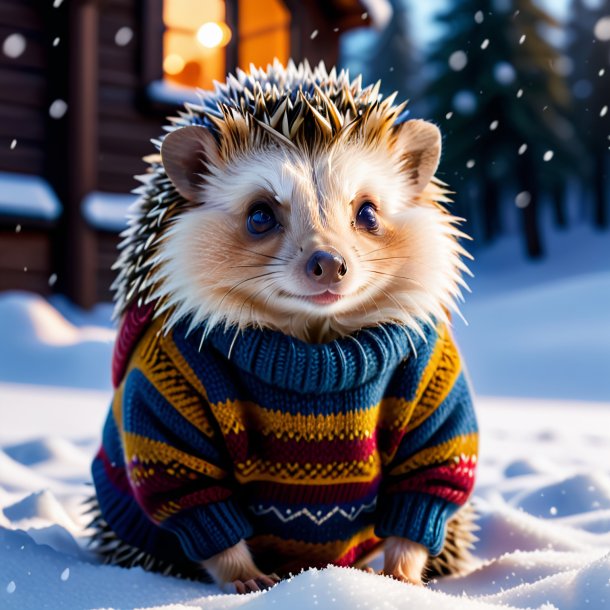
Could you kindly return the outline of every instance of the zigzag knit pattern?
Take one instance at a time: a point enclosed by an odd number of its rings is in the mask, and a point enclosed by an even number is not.
[[[215,330],[201,343],[201,330],[188,334],[186,322],[167,334],[161,333],[159,321],[150,322],[135,345],[118,386],[104,430],[103,443],[91,469],[104,518],[122,540],[165,561],[201,561],[247,538],[260,568],[285,573],[309,566],[351,565],[386,537],[399,536],[421,543],[436,555],[442,548],[447,518],[467,500],[473,486],[478,442],[476,421],[458,353],[446,326],[425,327],[425,340],[394,325],[379,326],[326,344],[310,345],[275,332],[251,329],[242,332]]]

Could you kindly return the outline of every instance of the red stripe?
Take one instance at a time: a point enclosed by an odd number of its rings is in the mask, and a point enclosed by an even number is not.
[[[256,431],[244,431],[237,433],[230,433],[225,436],[225,440],[234,462],[243,462],[248,458],[253,459],[271,456],[274,461],[286,463],[309,463],[326,464],[336,462],[351,462],[368,460],[376,451],[377,445],[376,436],[364,439],[344,440],[336,439],[304,442],[289,438],[279,438],[273,434],[264,435]]]
[[[132,495],[130,484],[124,467],[111,463],[107,454],[103,446],[102,446],[98,452],[96,459],[101,459],[107,479],[118,491],[126,495]]]
[[[430,494],[462,506],[468,498],[474,486],[476,461],[471,457],[462,456],[457,463],[446,465],[421,470],[388,488],[389,492],[393,493],[409,491],[417,491]]]
[[[351,548],[337,560],[332,562],[335,565],[342,567],[348,567],[353,565],[361,557],[377,546],[382,542],[377,538],[370,538]]]
[[[134,303],[126,311],[121,320],[114,346],[112,360],[112,383],[116,389],[120,384],[126,371],[127,365],[136,344],[146,329],[152,319],[154,311],[154,303],[153,302],[140,306]]]
[[[378,445],[381,453],[392,455],[396,452],[405,435],[405,430],[400,428],[392,430],[381,428],[378,431]]]

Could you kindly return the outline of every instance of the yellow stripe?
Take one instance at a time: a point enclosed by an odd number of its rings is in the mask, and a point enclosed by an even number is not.
[[[121,437],[123,433],[122,404],[123,396],[123,383],[115,390],[112,400],[111,408],[115,424],[118,430]]]
[[[250,460],[244,463],[236,464],[235,477],[241,483],[258,482],[263,481],[287,484],[324,486],[345,483],[371,482],[381,472],[381,459],[377,452],[366,461],[333,462],[324,464],[316,463],[286,463],[260,459]]]
[[[161,333],[162,320],[160,318],[153,321],[136,346],[130,359],[123,381],[115,393],[113,401],[113,414],[118,427],[122,433],[122,398],[124,382],[131,370],[139,370],[154,387],[181,416],[209,438],[216,434],[209,420],[206,406],[205,391],[180,354],[170,337]]]
[[[461,371],[461,364],[458,352],[445,324],[437,328],[438,338],[431,356],[422,376],[413,400],[409,401],[402,398],[386,398],[381,401],[381,426],[394,431],[401,430],[405,433],[412,431],[428,419],[447,397],[452,389]],[[398,446],[389,452],[383,452],[384,465],[390,463],[395,456]]]
[[[374,534],[374,526],[368,526],[347,540],[340,540],[323,543],[316,543],[293,540],[288,540],[272,535],[255,536],[248,540],[248,545],[254,554],[270,554],[289,559],[282,562],[282,571],[294,571],[306,566],[306,562],[315,563],[324,563],[336,561],[352,548],[368,540],[381,541]]]
[[[402,430],[406,428],[413,416],[420,400],[437,370],[440,363],[443,357],[447,335],[447,330],[445,325],[440,325],[437,329],[438,337],[432,353],[419,382],[414,398],[410,402],[402,398],[386,398],[382,400],[381,409],[380,426],[390,430]]]
[[[354,412],[326,415],[292,414],[263,408],[251,402],[229,401],[211,405],[214,416],[220,426],[223,435],[242,432],[247,422],[248,429],[255,429],[266,435],[274,435],[278,438],[288,438],[306,442],[337,439],[348,440],[370,438],[376,429],[379,412],[379,405],[375,405],[367,409]]]
[[[207,461],[177,449],[167,444],[132,433],[126,432],[124,438],[126,456],[129,462],[136,459],[143,463],[160,463],[171,468],[179,468],[185,466],[196,472],[215,479],[221,479],[226,478],[227,472]]]
[[[447,329],[444,328],[443,336],[438,338],[442,351],[440,360],[414,411],[405,432],[413,430],[430,417],[435,410],[442,404],[451,391],[461,372],[461,363],[458,351]]]
[[[426,448],[417,453],[395,467],[390,471],[390,475],[395,476],[402,475],[425,466],[435,465],[439,465],[452,459],[458,458],[463,454],[467,456],[477,455],[478,446],[478,433],[471,433],[467,435],[461,435],[433,447]]]

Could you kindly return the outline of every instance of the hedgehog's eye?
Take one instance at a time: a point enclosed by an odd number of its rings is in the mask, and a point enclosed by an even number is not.
[[[377,217],[375,205],[369,201],[365,201],[360,207],[357,213],[355,223],[357,228],[373,232],[379,228],[379,223]]]
[[[251,208],[248,215],[246,225],[249,232],[254,235],[259,235],[267,232],[276,227],[278,224],[277,220],[270,206],[264,202],[257,202]]]

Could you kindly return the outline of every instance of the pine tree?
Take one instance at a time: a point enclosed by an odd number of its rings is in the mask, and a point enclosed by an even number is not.
[[[498,0],[462,0],[437,18],[446,26],[446,34],[429,58],[437,66],[437,73],[427,92],[434,107],[434,115],[447,136],[442,167],[448,182],[455,187],[458,212],[479,221],[479,231],[485,240],[491,240],[502,231],[501,199],[507,196],[520,208],[522,228],[529,256],[536,257],[543,253],[538,219],[541,193],[562,190],[564,177],[573,162],[572,145],[574,133],[565,115],[569,100],[569,92],[562,77],[551,67],[561,59],[559,53],[540,33],[541,28],[555,28],[558,24],[531,0],[516,0],[512,3]],[[476,207],[471,203],[473,192],[476,197]]]
[[[610,13],[608,3],[601,3],[596,9],[581,0],[572,0],[571,11],[569,54],[573,67],[570,81],[575,100],[573,120],[586,145],[586,166],[580,176],[585,185],[584,191],[593,193],[595,225],[605,229],[610,223],[608,216],[608,180],[610,160],[610,97],[608,93],[610,86],[610,39],[600,39],[595,36],[595,26]]]
[[[359,38],[357,44],[342,45],[340,63],[344,66],[362,75],[364,82],[375,82],[381,79],[381,93],[385,96],[397,92],[400,100],[414,96],[413,84],[416,65],[415,51],[410,33],[409,14],[407,0],[388,0],[392,8],[392,17],[381,31],[370,30],[356,33]]]
[[[373,73],[373,79],[382,78],[382,91],[386,96],[397,90],[399,100],[416,95],[414,76],[417,70],[417,64],[414,47],[411,41],[410,27],[408,7],[405,0],[390,0],[393,13],[391,19],[378,39],[374,55],[371,59],[370,66]]]

